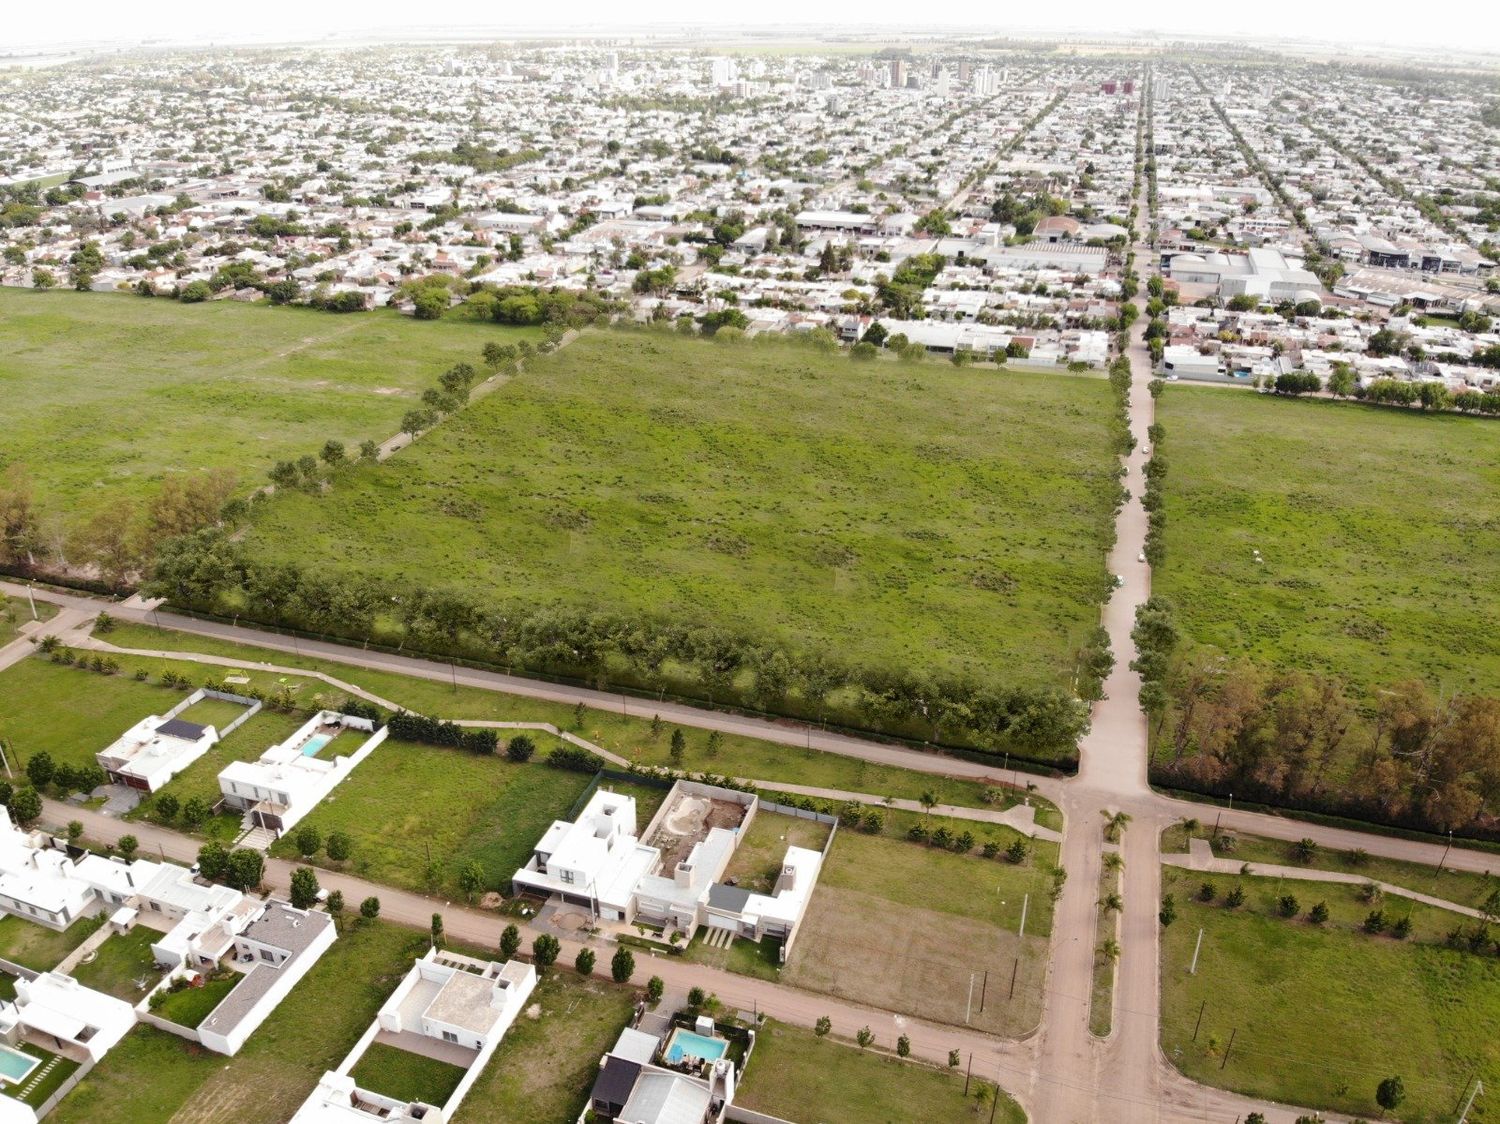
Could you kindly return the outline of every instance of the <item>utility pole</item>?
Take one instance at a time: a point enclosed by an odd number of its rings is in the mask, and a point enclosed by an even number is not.
[[[1452,844],[1452,829],[1449,829],[1445,849],[1436,870],[1440,873],[1443,869],[1443,867]]]
[[[1190,975],[1195,975],[1204,929],[1200,927],[1190,968]]]
[[[1195,1043],[1201,1025],[1201,1021],[1206,1007],[1206,999],[1200,1003],[1200,1011],[1195,1022],[1195,1027],[1192,1039]]]
[[[1024,934],[1029,903],[1029,892],[1023,895],[1023,905],[1020,922],[1018,937],[1018,941],[1024,940]]]
[[[972,1009],[974,974],[971,970],[970,976],[968,994],[968,999],[966,1007],[966,1011],[965,1024],[969,1026]]]
[[[970,1050],[965,1078],[964,1096],[967,1097],[969,1088],[972,1071],[972,1062],[973,1054]]]
[[[28,598],[34,622],[39,619],[33,595],[34,582],[28,582],[27,589]]]
[[[980,1013],[983,1013],[985,1006],[985,999],[987,992],[987,982],[988,972],[986,968],[983,974],[981,989]]]
[[[995,1114],[998,1106],[998,1102],[1001,1092],[1001,1079],[1002,1075],[1000,1066],[997,1062],[997,1076],[994,1094],[991,1099],[991,1111],[989,1120],[989,1124],[994,1124]]]
[[[1226,1047],[1225,1053],[1221,1063],[1220,1069],[1223,1070],[1228,1060],[1237,1031],[1237,1028],[1232,1028],[1231,1037]]]

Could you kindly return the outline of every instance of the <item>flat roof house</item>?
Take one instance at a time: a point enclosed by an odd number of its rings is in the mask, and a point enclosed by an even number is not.
[[[628,1027],[623,1030],[613,1049],[601,1059],[600,1068],[591,1091],[589,1107],[597,1118],[621,1124],[717,1124],[724,1119],[735,1092],[735,1068],[725,1057],[703,1068],[706,1076],[689,1075],[653,1063],[662,1042],[654,1035]]]
[[[274,838],[286,832],[319,803],[388,736],[384,727],[376,731],[373,721],[327,710],[315,714],[287,740],[266,750],[256,762],[234,761],[218,774],[224,804],[245,813],[245,827],[263,829]],[[341,740],[349,730],[370,735],[361,741],[356,737],[347,754],[330,751],[329,746],[349,744]]]
[[[262,704],[258,700],[207,689],[198,689],[164,715],[143,718],[106,749],[96,753],[96,760],[111,782],[151,792],[157,791],[220,740],[260,710]],[[178,715],[208,697],[242,704],[248,709],[223,730],[181,719]]]
[[[338,1068],[326,1073],[293,1118],[290,1124],[407,1124],[448,1124],[526,1003],[536,984],[535,968],[518,960],[498,964],[431,948],[413,966],[377,1014],[376,1020]],[[443,1061],[466,1070],[444,1105],[400,1100],[359,1086],[351,1074],[361,1058],[374,1043]]]

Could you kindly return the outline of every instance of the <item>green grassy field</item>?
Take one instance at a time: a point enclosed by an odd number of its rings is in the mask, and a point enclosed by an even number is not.
[[[992,1094],[995,1086],[980,1081],[966,1098],[962,1072],[942,1070],[818,1036],[803,1029],[768,1020],[759,1030],[756,1045],[735,1100],[749,1108],[787,1119],[835,1124],[890,1124],[918,1120],[944,1122],[988,1118],[989,1108],[974,1095],[981,1084]],[[994,1118],[1007,1124],[1025,1124],[1026,1113],[1003,1091]],[[876,1045],[890,1051],[895,1043],[878,1041]]]
[[[259,485],[275,460],[315,452],[331,437],[354,447],[363,439],[383,440],[397,431],[400,419],[445,368],[460,360],[475,364],[486,340],[523,338],[528,331],[457,320],[426,323],[386,312],[340,316],[303,309],[257,307],[226,301],[193,305],[121,295],[6,290],[0,291],[0,384],[5,387],[7,430],[0,468],[17,461],[28,466],[39,509],[72,524],[117,501],[143,499],[165,474],[218,467],[235,470],[242,482]]]
[[[1267,664],[1337,673],[1362,693],[1414,676],[1446,692],[1500,690],[1500,631],[1492,626],[1493,608],[1500,600],[1500,522],[1493,500],[1500,488],[1500,428],[1485,420],[1319,401],[1296,401],[1211,388],[1171,386],[1159,401],[1157,418],[1165,427],[1166,562],[1153,576],[1153,591],[1173,601],[1179,622],[1193,641]],[[1257,566],[1251,550],[1260,549],[1265,562]]]
[[[1500,958],[1450,949],[1437,942],[1456,924],[1472,925],[1468,918],[1387,897],[1381,907],[1389,919],[1411,916],[1414,936],[1406,942],[1362,932],[1359,925],[1373,906],[1357,900],[1355,887],[1259,878],[1239,879],[1167,872],[1166,890],[1175,894],[1179,915],[1162,937],[1162,1049],[1185,1074],[1207,1083],[1281,1101],[1377,1119],[1376,1085],[1387,1076],[1401,1076],[1408,1098],[1395,1117],[1412,1124],[1451,1120],[1468,1081],[1477,1073],[1489,1088],[1500,1079]],[[1287,892],[1297,897],[1303,914],[1291,922],[1275,914],[1276,899]],[[1222,905],[1225,893],[1237,880],[1247,890],[1246,904],[1233,912]],[[1306,922],[1306,911],[1317,901],[1327,902],[1331,919],[1321,927]],[[1187,973],[1200,926],[1205,932],[1196,976]],[[1217,888],[1214,902],[1198,901],[1197,888],[1206,880]],[[1495,1118],[1481,1103],[1472,1121]],[[1194,1042],[1194,1025],[1202,1004],[1203,1021]]]
[[[364,877],[423,892],[455,890],[457,872],[467,861],[477,860],[485,871],[485,890],[507,890],[512,873],[529,858],[533,846],[553,820],[565,816],[589,783],[590,776],[537,763],[518,765],[501,756],[480,756],[456,749],[390,740],[375,750],[303,823],[319,830],[325,840],[333,830],[350,834],[354,849],[346,867]],[[296,859],[295,832],[272,845],[272,855]]]
[[[1008,683],[1068,683],[1076,648],[1097,622],[1115,495],[1111,393],[1102,379],[963,371],[935,365],[856,365],[787,344],[725,348],[663,334],[587,333],[381,465],[356,469],[327,495],[285,495],[261,509],[243,545],[260,562],[305,561],[406,585],[461,587],[503,603],[562,603],[692,622],[712,622],[797,649],[834,647],[849,663],[1005,674]]]
[[[196,1028],[234,989],[244,977],[236,972],[225,976],[207,981],[200,987],[187,987],[172,993],[153,1012],[162,1018],[187,1028]]]
[[[0,647],[7,645],[19,635],[22,624],[33,620],[31,605],[26,597],[11,597],[0,595]],[[56,606],[41,600],[35,600],[36,619],[43,621],[50,620],[57,612]]]
[[[105,1119],[122,1124],[155,1124],[174,1119],[202,1124],[278,1124],[290,1118],[324,1072],[336,1066],[369,1025],[379,1007],[427,945],[422,933],[379,922],[351,924],[232,1059],[214,1054],[193,1043],[145,1025],[136,1026],[59,1106],[48,1119],[63,1124],[86,1124]]]

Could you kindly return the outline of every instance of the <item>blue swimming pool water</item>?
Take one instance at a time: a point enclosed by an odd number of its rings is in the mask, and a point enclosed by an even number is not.
[[[301,753],[305,756],[314,756],[333,739],[333,735],[320,733],[312,736],[302,745]]]
[[[0,1077],[11,1084],[21,1084],[34,1068],[41,1063],[38,1059],[0,1043]]]
[[[709,1038],[680,1028],[674,1031],[667,1048],[666,1059],[671,1064],[679,1063],[685,1057],[693,1057],[712,1062],[723,1056],[727,1049],[728,1042],[721,1039]]]

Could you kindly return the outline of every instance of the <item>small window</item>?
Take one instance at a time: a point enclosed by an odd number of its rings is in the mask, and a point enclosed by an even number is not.
[[[442,1037],[445,1041],[454,1042],[458,1042],[458,1036],[456,1033],[448,1031],[442,1031]]]

